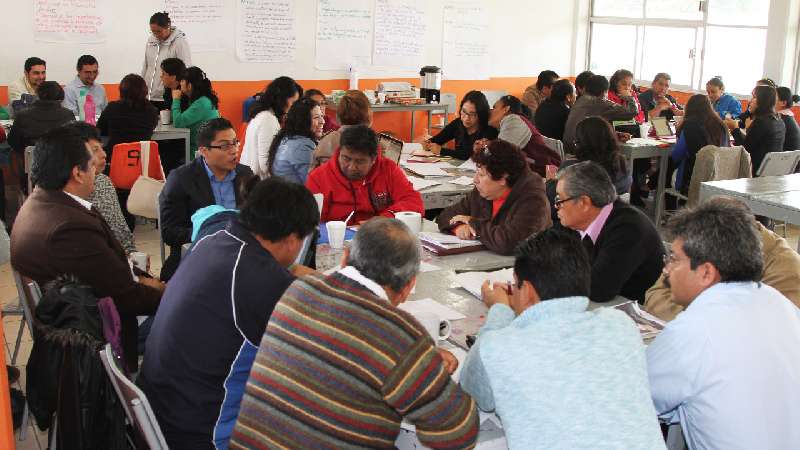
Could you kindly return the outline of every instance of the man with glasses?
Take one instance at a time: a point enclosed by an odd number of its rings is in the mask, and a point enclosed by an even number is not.
[[[353,213],[349,223],[356,224],[377,216],[393,218],[396,212],[409,211],[424,213],[424,206],[419,192],[415,191],[402,169],[393,161],[380,155],[377,134],[366,125],[354,125],[341,132],[340,146],[331,159],[310,173],[305,184],[311,192],[323,194],[322,221],[345,220]]]
[[[723,202],[707,202],[692,210],[681,211],[669,222],[668,230],[672,239],[671,252],[664,270],[666,284],[671,287],[672,301],[687,308],[677,318],[669,323],[647,350],[648,371],[652,396],[656,410],[663,419],[680,424],[690,448],[719,449],[779,449],[800,448],[800,344],[800,310],[778,291],[762,282],[763,271],[762,242],[752,215],[738,206]]]
[[[162,234],[163,241],[171,248],[170,255],[164,263],[161,274],[162,279],[169,279],[179,264],[182,245],[191,241],[191,217],[198,209],[215,204],[228,209],[235,209],[240,204],[239,189],[240,184],[253,174],[250,168],[237,162],[237,156],[239,141],[231,123],[225,118],[215,118],[201,125],[198,130],[197,137],[199,157],[169,174],[167,181],[159,197]]]
[[[569,166],[558,175],[554,205],[558,211],[558,216],[562,225],[578,232],[589,255],[592,267],[591,274],[591,300],[595,302],[607,302],[619,297],[643,302],[645,292],[658,278],[662,269],[664,249],[661,239],[653,223],[639,210],[617,199],[616,191],[606,170],[597,163],[586,161]]]

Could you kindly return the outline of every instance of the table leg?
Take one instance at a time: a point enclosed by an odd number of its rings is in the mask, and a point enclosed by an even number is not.
[[[660,225],[664,209],[664,196],[667,174],[669,153],[665,151],[661,153],[659,160],[659,174],[657,182],[657,189],[656,193],[654,217],[656,226]]]
[[[184,140],[185,146],[185,164],[187,164],[191,162],[190,157],[191,157],[190,150],[190,136],[188,132],[185,136]]]
[[[433,111],[432,110],[428,110],[427,123],[427,129],[426,133],[430,133],[431,128],[432,124],[432,115]]]
[[[413,142],[414,140],[415,119],[415,112],[413,109],[411,112],[411,130],[409,138],[409,142]]]
[[[448,124],[449,106],[447,105],[445,105],[444,110],[445,111],[444,114],[443,127],[447,125]]]

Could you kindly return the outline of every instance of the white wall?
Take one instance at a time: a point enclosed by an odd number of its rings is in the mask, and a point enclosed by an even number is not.
[[[156,0],[96,0],[113,2],[112,36],[103,44],[63,44],[36,42],[33,38],[33,2],[29,0],[3,0],[4,36],[9,37],[1,47],[0,85],[5,85],[22,74],[24,60],[31,55],[41,57],[48,62],[48,79],[65,83],[75,76],[75,63],[80,54],[93,54],[100,62],[100,83],[117,83],[126,73],[140,73],[145,43],[149,33],[148,21],[152,13],[163,8],[163,2]],[[544,69],[552,69],[563,75],[573,75],[574,48],[582,49],[585,36],[576,33],[576,25],[575,2],[544,0],[486,0],[485,4],[490,12],[490,32],[486,39],[490,40],[491,66],[489,72],[492,77],[532,77]],[[296,0],[297,57],[294,63],[266,64],[239,63],[234,54],[234,23],[236,0],[225,0],[230,21],[225,40],[226,51],[217,52],[193,52],[193,63],[202,68],[215,80],[265,80],[284,74],[299,79],[335,79],[348,77],[343,71],[321,71],[314,68],[316,16],[316,0]],[[441,65],[442,12],[443,0],[429,0],[427,4],[426,64]],[[416,71],[361,69],[361,78],[404,77],[418,76]]]

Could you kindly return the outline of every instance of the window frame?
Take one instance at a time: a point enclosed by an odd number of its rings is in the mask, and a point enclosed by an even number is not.
[[[708,6],[713,0],[697,0],[702,10],[702,18],[697,20],[681,19],[646,18],[645,15],[648,2],[657,0],[642,0],[642,12],[641,17],[637,18],[614,16],[594,16],[595,0],[589,0],[588,5],[587,54],[586,65],[591,68],[592,56],[592,37],[594,24],[625,25],[635,25],[637,29],[637,41],[635,46],[634,65],[631,70],[634,74],[636,84],[640,86],[649,86],[653,80],[642,79],[643,51],[645,36],[647,27],[694,28],[696,33],[702,33],[702,39],[695,38],[695,48],[693,48],[691,85],[672,83],[671,88],[682,91],[695,92],[704,92],[705,82],[702,78],[705,65],[705,50],[707,42],[707,27],[739,29],[754,29],[763,30],[767,33],[762,73],[768,73],[768,52],[770,48],[769,30],[772,18],[772,12],[776,5],[776,0],[770,0],[770,12],[767,25],[736,25],[709,23],[708,18]],[[800,91],[800,49],[799,47],[794,72],[794,80],[790,84]],[[738,98],[749,98],[749,93],[728,92]],[[800,47],[800,32],[796,38]]]

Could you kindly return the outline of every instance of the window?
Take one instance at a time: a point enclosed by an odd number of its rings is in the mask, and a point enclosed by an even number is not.
[[[714,76],[721,76],[729,93],[749,94],[756,81],[763,77],[767,42],[770,0],[592,0],[589,64],[590,70],[609,76],[618,69],[624,68],[632,71],[637,79],[647,82],[651,81],[656,73],[667,72],[672,76],[673,85],[700,90],[704,89],[706,81]],[[746,55],[746,64],[742,63],[742,55]]]

